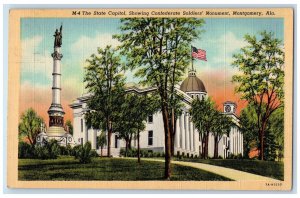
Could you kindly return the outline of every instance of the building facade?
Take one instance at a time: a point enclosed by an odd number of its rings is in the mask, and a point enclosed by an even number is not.
[[[193,100],[207,98],[207,92],[203,83],[196,75],[195,70],[191,70],[187,78],[182,82],[181,86],[176,88],[177,93],[183,95],[183,101],[182,113],[178,118],[176,122],[177,131],[175,137],[175,154],[179,154],[194,157],[201,155],[201,138],[191,119],[189,112]],[[73,135],[74,139],[77,144],[83,144],[88,141],[90,141],[93,149],[97,149],[96,138],[101,134],[101,130],[86,127],[85,118],[85,114],[88,110],[87,101],[91,95],[85,94],[74,101],[70,106],[73,110]],[[243,136],[239,129],[239,121],[236,115],[236,103],[228,101],[224,103],[224,114],[231,117],[234,124],[231,128],[229,135],[223,135],[220,139],[218,147],[218,153],[220,157],[225,158],[232,154],[234,155],[243,154]],[[144,131],[140,133],[140,148],[149,150],[149,152],[164,152],[164,129],[163,120],[161,112],[158,112],[152,115],[149,115],[146,123],[146,127]],[[114,156],[120,156],[120,149],[125,147],[125,141],[119,139],[117,134],[112,134],[111,154]],[[214,138],[212,133],[210,133],[208,151],[208,156],[213,158],[214,152]],[[154,91],[154,88],[139,89],[135,87],[127,88],[127,91],[131,91],[139,93]],[[135,138],[132,143],[133,148],[137,146]],[[106,146],[103,150],[104,156],[107,151]]]

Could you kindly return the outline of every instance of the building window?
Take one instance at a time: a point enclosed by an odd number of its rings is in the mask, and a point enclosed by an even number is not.
[[[119,136],[115,135],[115,148],[118,148],[118,137]]]
[[[153,145],[153,131],[151,130],[152,131],[148,131],[148,145]]]
[[[153,115],[149,115],[148,117],[148,121],[149,123],[153,123]]]
[[[81,119],[81,132],[83,132],[83,119]]]

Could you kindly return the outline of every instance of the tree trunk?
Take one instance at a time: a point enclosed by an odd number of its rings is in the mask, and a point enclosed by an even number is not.
[[[201,143],[202,141],[201,146],[201,156],[203,160],[205,156],[205,154],[204,156],[205,152],[205,141],[206,137],[204,134],[202,138],[201,139]]]
[[[260,138],[259,137],[260,141],[260,155],[259,153],[260,157],[260,160],[264,160],[265,156],[264,155],[264,141],[265,131],[267,123],[267,120],[263,120],[262,123],[262,127],[259,132]]]
[[[172,135],[171,138],[171,156],[174,156],[175,149],[175,145],[174,141],[175,143],[174,135]]]
[[[137,148],[138,162],[140,165],[140,133],[138,129],[137,134],[137,147],[139,148]]]
[[[103,146],[100,146],[100,152],[102,158],[103,156]]]
[[[218,136],[214,137],[214,158],[217,159],[218,157]]]
[[[132,144],[131,146],[132,140],[132,133],[129,138],[128,146],[128,150],[129,148],[131,151],[132,147]]]
[[[208,153],[209,141],[209,133],[206,134],[206,138],[205,151],[205,159],[209,158],[208,157]]]
[[[169,125],[168,113],[166,107],[164,106],[162,106],[162,110],[164,126],[165,136],[165,178],[166,180],[170,180],[171,174],[171,131]]]
[[[174,108],[172,108],[172,116],[171,123],[172,121],[171,125],[172,129],[171,142],[171,155],[174,156],[175,152],[175,138],[177,126],[176,124],[176,120],[177,120],[175,115]]]
[[[107,156],[110,157],[111,157],[111,138],[112,132],[110,128],[109,127],[108,134],[108,143],[107,147],[108,145],[107,150]]]
[[[129,140],[127,139],[125,139],[125,157],[129,156],[128,155],[128,150]]]

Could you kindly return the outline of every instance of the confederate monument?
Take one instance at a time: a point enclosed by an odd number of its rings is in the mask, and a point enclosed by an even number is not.
[[[62,24],[59,32],[57,28],[53,36],[55,37],[54,42],[54,51],[51,55],[53,58],[53,70],[52,74],[53,78],[52,89],[52,102],[50,107],[48,111],[49,117],[49,130],[45,133],[41,133],[37,138],[37,142],[42,144],[49,139],[56,139],[60,145],[74,144],[74,141],[72,135],[65,131],[64,126],[64,115],[65,113],[61,105],[61,60],[63,56],[61,53],[62,37],[62,26]]]

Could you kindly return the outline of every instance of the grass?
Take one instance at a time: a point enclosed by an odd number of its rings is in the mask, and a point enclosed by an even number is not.
[[[92,163],[88,164],[81,164],[72,157],[66,156],[62,156],[55,160],[22,159],[19,159],[19,170],[18,174],[19,180],[28,180],[32,181],[37,180],[70,180],[81,181],[86,180],[90,181],[95,180],[117,180],[121,181],[150,180],[163,180],[164,170],[164,163],[162,162],[141,161],[140,166],[136,160],[120,158],[93,158]],[[231,181],[228,178],[205,171],[194,168],[177,165],[172,165],[172,175],[171,180],[178,181],[187,181],[191,180],[204,181]]]
[[[208,164],[225,167],[234,169],[242,171],[260,175],[273,178],[275,179],[284,180],[284,166],[283,162],[268,161],[252,160],[247,160],[243,159],[239,160],[235,159],[191,159],[185,158],[181,160],[183,161],[187,161],[203,163]]]

